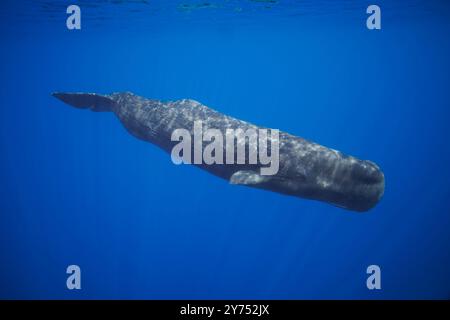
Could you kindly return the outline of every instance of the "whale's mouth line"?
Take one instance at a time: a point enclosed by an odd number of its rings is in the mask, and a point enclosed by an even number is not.
[[[375,183],[363,183],[357,186],[352,187],[353,192],[349,192],[347,199],[348,204],[343,206],[344,208],[358,211],[363,212],[370,210],[372,208],[380,201],[384,194],[385,184],[384,177],[383,180]],[[337,205],[337,203],[331,203]]]

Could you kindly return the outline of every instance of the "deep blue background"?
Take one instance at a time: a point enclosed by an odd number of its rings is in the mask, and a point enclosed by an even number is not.
[[[367,1],[332,1],[328,2],[292,1],[264,2],[242,1],[212,2],[202,9],[182,5],[201,2],[186,1],[112,2],[76,1],[82,8],[82,31],[70,31],[65,28],[65,8],[73,2],[7,1],[0,5],[0,298],[290,298],[450,298],[449,122],[450,90],[450,10],[445,1],[376,1],[382,8],[382,31],[369,31],[365,25]],[[325,204],[229,184],[191,166],[175,166],[160,149],[131,137],[112,114],[87,112],[70,108],[50,96],[52,91],[82,91],[97,92],[132,91],[142,96],[164,99],[192,98],[223,112],[257,124],[280,129],[379,164],[386,176],[386,192],[380,204],[368,213],[358,214]],[[372,263],[382,267],[382,291],[369,291],[366,287],[366,267]],[[82,291],[67,291],[65,269],[71,263],[82,268]]]

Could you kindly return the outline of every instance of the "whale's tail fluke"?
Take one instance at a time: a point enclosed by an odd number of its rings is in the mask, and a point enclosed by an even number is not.
[[[71,93],[55,92],[51,95],[70,105],[77,108],[84,109],[90,109],[96,112],[103,112],[112,111],[116,103],[112,98],[106,95],[103,95],[91,93]]]

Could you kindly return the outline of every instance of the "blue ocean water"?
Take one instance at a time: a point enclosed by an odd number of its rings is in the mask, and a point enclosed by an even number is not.
[[[450,105],[450,5],[445,1],[375,1],[382,11],[382,30],[367,30],[366,25],[368,1],[296,1],[292,0],[166,1],[6,1],[0,7],[0,299],[65,299],[383,299],[450,298],[450,191],[449,111]],[[374,161],[383,169],[386,179],[385,195],[377,207],[361,215],[322,203],[231,185],[192,166],[174,166],[169,156],[156,147],[130,136],[113,114],[89,112],[68,107],[49,95],[54,91],[81,91],[107,93],[127,90],[149,98],[168,99],[192,98],[229,115],[257,124],[286,131],[358,157]],[[81,6],[82,30],[66,29],[66,8],[72,3]],[[82,290],[66,289],[66,268],[73,263],[82,269]],[[381,267],[381,290],[366,289],[367,267],[373,263]]]

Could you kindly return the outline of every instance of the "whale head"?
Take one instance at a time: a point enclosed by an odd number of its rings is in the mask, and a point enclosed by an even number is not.
[[[305,197],[311,198],[327,202],[336,206],[355,211],[363,212],[371,209],[378,203],[384,194],[385,182],[384,174],[376,164],[370,161],[363,160],[359,160],[353,157],[343,155],[339,153],[338,157],[322,157],[314,167],[321,170],[313,170],[306,182],[301,183],[300,192],[303,192]]]

